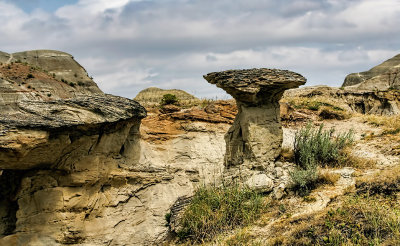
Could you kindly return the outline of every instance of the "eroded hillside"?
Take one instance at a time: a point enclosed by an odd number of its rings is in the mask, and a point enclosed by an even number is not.
[[[71,55],[62,52],[45,50],[8,54],[0,52],[0,245],[158,245],[162,244],[263,245],[332,245],[369,243],[395,245],[399,238],[398,224],[399,150],[400,131],[398,91],[393,88],[385,90],[362,90],[351,88],[308,87],[283,91],[303,84],[306,80],[300,75],[286,70],[268,69],[234,70],[209,74],[207,78],[233,95],[236,100],[195,100],[183,93],[183,98],[172,104],[161,102],[160,94],[145,108],[133,100],[104,94]],[[251,188],[251,192],[243,196],[246,202],[238,208],[246,207],[252,196],[258,201],[257,213],[244,223],[237,219],[232,227],[225,219],[223,230],[216,230],[199,240],[188,234],[174,234],[182,229],[181,217],[196,191],[204,187],[229,187],[230,180]],[[336,133],[345,133],[353,130],[352,140],[341,153],[341,158],[329,164],[319,163],[315,179],[303,186],[293,178],[292,172],[298,168],[293,151],[297,131],[308,125],[328,130],[334,127]]]

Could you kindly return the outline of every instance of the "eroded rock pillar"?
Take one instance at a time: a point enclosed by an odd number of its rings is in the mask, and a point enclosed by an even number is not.
[[[204,76],[207,81],[223,89],[233,97],[236,101],[238,109],[238,113],[232,126],[229,130],[225,137],[226,143],[225,165],[228,169],[233,167],[237,167],[244,163],[251,165],[250,169],[266,166],[264,164],[275,160],[280,153],[282,142],[282,128],[280,118],[280,110],[279,101],[285,90],[305,84],[306,79],[300,74],[285,70],[271,69],[262,68],[260,69],[232,70],[210,73]]]

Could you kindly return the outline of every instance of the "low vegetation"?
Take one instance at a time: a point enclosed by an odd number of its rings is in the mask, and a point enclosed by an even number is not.
[[[160,105],[167,105],[174,104],[178,104],[179,101],[177,97],[175,96],[177,95],[171,94],[164,94],[160,102]]]
[[[230,246],[260,246],[264,245],[262,241],[263,240],[258,239],[258,240],[254,238],[254,236],[249,233],[246,228],[244,228],[239,230],[233,235],[227,239],[220,243],[217,243],[217,245]]]
[[[368,169],[375,168],[377,164],[377,160],[372,158],[368,158],[356,155],[350,146],[347,146],[349,147],[345,147],[341,152],[341,156],[342,154],[341,160],[339,164],[341,166],[346,166],[355,168],[360,169]]]
[[[353,193],[349,193],[320,213],[308,215],[300,218],[289,219],[273,228],[269,241],[267,245],[328,245],[332,246],[347,245],[399,245],[400,239],[400,203],[398,203],[398,198],[400,194],[400,165],[389,170],[357,178],[356,189]]]
[[[369,195],[381,194],[389,196],[392,196],[400,191],[400,165],[393,168],[371,175],[364,176],[357,178],[356,187],[359,193],[366,193]]]
[[[331,119],[342,120],[350,118],[350,117],[349,113],[341,109],[335,109],[335,107],[328,107],[324,106],[319,110],[318,114],[321,119]]]
[[[358,195],[353,194],[345,196],[341,205],[326,210],[320,214],[313,215],[294,220],[288,221],[286,225],[281,225],[277,228],[275,234],[267,245],[325,245],[330,246],[353,245],[397,245],[400,240],[400,206],[396,200],[390,197],[378,196]]]
[[[322,119],[332,119],[341,120],[349,118],[351,116],[349,112],[345,111],[343,106],[341,102],[336,101],[331,98],[321,96],[310,97],[294,97],[287,99],[282,100],[285,101],[292,107],[296,109],[305,109],[315,111],[318,116]]]
[[[217,235],[225,231],[234,229],[235,227],[247,225],[257,219],[262,213],[265,206],[261,195],[247,187],[238,184],[227,186],[202,186],[197,189],[191,202],[185,210],[182,219],[182,229],[176,233],[181,240],[189,239],[194,242],[201,242],[213,239]]]
[[[35,78],[33,74],[29,73],[28,75],[27,73],[26,79],[28,79]]]
[[[383,133],[384,135],[389,134],[396,134],[400,133],[400,116],[398,115],[389,116],[371,115],[361,115],[362,119],[366,122],[372,125],[383,128]]]
[[[353,135],[352,131],[336,135],[334,135],[334,129],[324,130],[322,124],[318,129],[314,128],[310,122],[307,126],[299,130],[296,134],[294,144],[294,160],[298,167],[290,173],[297,190],[302,194],[306,194],[316,185],[318,178],[318,167],[320,166],[324,167],[328,166],[332,167],[339,166],[344,160],[345,156],[343,150],[353,142]]]

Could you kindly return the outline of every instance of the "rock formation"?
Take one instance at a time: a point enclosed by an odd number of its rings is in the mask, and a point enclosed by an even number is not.
[[[85,69],[74,60],[72,56],[64,52],[48,50],[38,50],[36,51],[29,51],[10,54],[4,53],[0,53],[0,63],[5,64],[0,71],[0,81],[3,80],[1,84],[0,93],[7,93],[3,96],[3,100],[16,100],[25,99],[44,100],[64,98],[69,98],[80,94],[90,95],[102,92],[88,75]],[[12,99],[10,94],[18,95],[19,99]]]
[[[393,115],[400,114],[400,92],[397,90],[386,90],[382,91],[376,90],[363,90],[355,88],[351,86],[343,88],[337,88],[325,86],[311,86],[309,87],[305,87],[287,90],[284,94],[284,98],[302,97],[309,98],[316,96],[334,100],[341,105],[340,107],[350,112],[365,114],[388,115]]]
[[[226,143],[225,165],[228,169],[234,167],[244,168],[243,163],[250,169],[264,169],[280,154],[282,142],[282,128],[280,120],[280,110],[279,101],[285,90],[303,85],[307,80],[299,74],[285,70],[271,69],[264,69],[232,70],[221,72],[209,73],[203,77],[210,83],[214,84],[223,89],[228,93],[233,96],[237,103],[238,113],[232,126],[229,130],[225,137]],[[257,186],[263,186],[260,181],[261,176],[250,178],[250,182],[254,181]],[[266,183],[270,183],[269,179]]]
[[[139,128],[141,119],[147,115],[145,109],[136,102],[128,99],[104,94],[86,74],[85,70],[66,53],[54,51],[32,51],[9,55],[2,52],[0,75],[0,167],[1,171],[0,184],[2,188],[0,199],[0,245],[53,245],[89,242],[88,244],[103,245],[114,240],[119,231],[115,229],[122,219],[130,219],[129,224],[142,219],[137,217],[140,213],[128,216],[118,212],[130,201],[137,204],[136,208],[147,208],[136,198],[132,198],[136,192],[153,183],[161,182],[164,176],[153,177],[147,172],[131,171],[139,166],[140,150]],[[120,237],[117,241],[128,240]]]
[[[85,70],[68,54],[56,51],[30,51],[14,54],[0,53],[0,153],[0,245],[155,245],[166,237],[168,230],[164,216],[179,197],[191,195],[196,184],[206,182],[213,182],[219,178],[222,167],[225,144],[223,140],[228,124],[214,124],[209,122],[223,122],[229,120],[225,110],[209,107],[215,116],[193,114],[193,120],[175,115],[170,119],[160,119],[153,115],[147,118],[143,127],[139,130],[141,119],[147,115],[145,109],[136,102],[128,99],[104,94],[87,75]]]
[[[180,103],[185,104],[192,102],[197,102],[200,100],[199,99],[192,95],[182,90],[172,89],[167,90],[154,87],[150,87],[139,92],[135,98],[133,99],[144,105],[149,106],[158,105],[165,94],[171,94],[175,95],[180,102]]]
[[[400,89],[400,53],[392,58],[373,68],[367,71],[358,73],[354,73],[347,75],[342,87],[352,86],[358,89],[367,90],[379,90],[396,89]]]

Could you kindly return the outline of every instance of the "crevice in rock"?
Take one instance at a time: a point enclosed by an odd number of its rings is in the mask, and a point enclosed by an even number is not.
[[[16,228],[16,221],[17,223],[16,213],[18,209],[18,202],[15,196],[20,184],[22,178],[23,172],[14,170],[4,170],[0,176],[0,237],[12,234]]]
[[[124,143],[121,147],[120,151],[119,152],[120,155],[124,155],[123,154],[125,150],[125,146]]]

